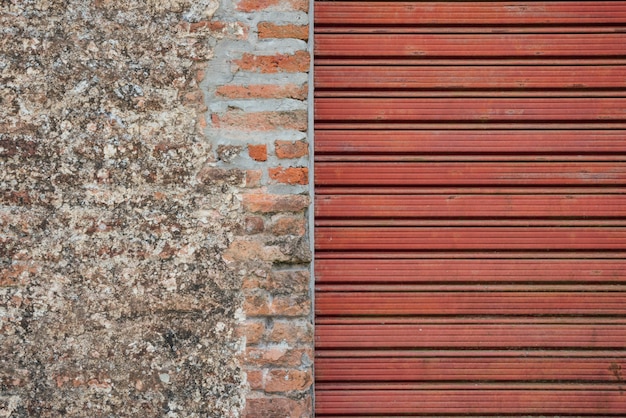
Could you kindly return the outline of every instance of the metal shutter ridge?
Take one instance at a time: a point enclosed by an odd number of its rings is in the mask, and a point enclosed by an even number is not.
[[[626,1],[425,2],[315,1],[315,77],[316,416],[626,416],[626,153]]]

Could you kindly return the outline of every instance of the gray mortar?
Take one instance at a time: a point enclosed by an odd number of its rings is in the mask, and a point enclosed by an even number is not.
[[[309,49],[307,42],[293,39],[281,40],[259,40],[255,31],[251,30],[247,40],[225,40],[218,43],[213,50],[213,58],[207,68],[207,76],[201,86],[205,92],[205,99],[208,107],[206,135],[217,145],[239,145],[244,147],[248,144],[267,144],[269,153],[267,162],[258,162],[251,159],[243,149],[241,154],[228,162],[218,161],[213,164],[217,167],[245,169],[258,169],[269,166],[304,167],[309,165],[308,157],[290,160],[280,160],[273,156],[274,140],[294,141],[306,139],[306,133],[290,130],[282,130],[266,132],[251,132],[228,129],[219,129],[212,126],[211,119],[211,112],[221,113],[231,108],[252,112],[304,110],[308,109],[307,102],[290,99],[264,99],[232,100],[214,96],[217,87],[226,84],[302,84],[308,81],[308,74],[300,73],[288,73],[268,74],[236,70],[230,62],[240,58],[245,53],[265,54],[272,55],[279,51],[285,55]],[[269,21],[277,23],[308,23],[307,13],[278,11],[270,12],[248,13],[236,12],[230,1],[224,1],[216,14],[216,18],[235,19],[245,22],[253,29],[260,22]],[[267,186],[268,193],[287,194],[308,193],[310,186],[271,184]],[[263,184],[270,182],[265,172],[262,179]]]

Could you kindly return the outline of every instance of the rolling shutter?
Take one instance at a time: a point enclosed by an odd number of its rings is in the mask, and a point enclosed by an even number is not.
[[[315,75],[316,415],[533,416],[626,416],[626,159],[626,1],[427,2],[315,1]]]

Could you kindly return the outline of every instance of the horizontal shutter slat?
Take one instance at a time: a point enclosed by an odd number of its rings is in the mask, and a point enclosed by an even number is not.
[[[319,259],[315,261],[316,282],[321,284],[338,283],[419,283],[427,284],[440,283],[529,283],[558,282],[593,283],[626,283],[626,260],[517,260],[468,259],[454,260],[449,259],[443,260],[387,260],[383,259],[357,260],[348,259],[338,260],[329,260]]]
[[[525,155],[529,153],[542,154],[588,154],[593,153],[626,154],[626,131],[583,131],[533,130],[529,131],[519,130],[458,131],[438,130],[416,131],[393,131],[320,130],[316,133],[315,142],[316,155],[328,154],[351,155],[367,153],[388,154],[398,154],[427,153],[431,154],[442,153],[448,154],[469,153],[473,155],[482,155],[488,153]]]
[[[512,348],[525,348],[529,349],[544,348],[558,349],[582,347],[591,348],[607,348],[623,349],[626,341],[626,325],[602,325],[590,323],[583,325],[576,324],[570,325],[528,324],[528,319],[521,318],[517,324],[450,324],[446,325],[418,324],[395,325],[391,324],[379,325],[374,324],[366,325],[347,324],[341,325],[330,325],[318,324],[316,329],[317,335],[317,344],[320,349],[339,348],[462,348],[472,347],[476,349],[489,348],[507,349]]]
[[[625,358],[613,357],[599,357],[591,359],[543,358],[477,357],[473,354],[457,352],[457,357],[429,358],[396,358],[392,357],[376,358],[319,358],[316,363],[317,378],[321,382],[348,380],[362,382],[390,381],[395,382],[478,381],[484,380],[495,381],[570,381],[604,382],[615,378],[614,370],[626,367]]]
[[[623,414],[623,396],[615,388],[605,388],[596,390],[592,387],[567,390],[567,385],[560,390],[483,389],[478,388],[470,391],[463,389],[450,390],[404,389],[351,390],[339,391],[335,389],[327,390],[322,386],[317,393],[317,414],[388,414],[392,413],[399,414],[413,413],[426,414],[543,414],[566,414],[573,410],[580,414],[586,413]]]
[[[593,98],[581,99],[562,98],[558,99],[473,99],[436,99],[432,98],[416,99],[387,99],[319,98],[315,105],[315,116],[318,122],[357,122],[361,121],[380,122],[458,122],[510,122],[523,123],[527,121],[589,122],[626,121],[626,99]]]
[[[363,315],[367,316],[400,315],[575,315],[626,315],[626,294],[604,292],[600,293],[586,292],[487,292],[483,291],[447,292],[372,292],[321,292],[316,299],[316,314],[322,316],[335,315],[344,316]]]
[[[558,2],[554,3],[540,2],[458,2],[384,2],[376,1],[368,2],[339,1],[335,2],[319,2],[316,8],[315,21],[316,26],[340,26],[353,24],[366,25],[467,25],[479,24],[518,25],[538,24],[542,25],[569,24],[606,24],[615,23],[622,24],[626,19],[626,6],[621,2],[600,1]]]
[[[536,227],[532,228],[498,227],[480,227],[476,228],[466,227],[388,227],[328,227],[320,229],[316,235],[316,249],[321,250],[418,250],[426,251],[443,250],[626,250],[626,228],[622,227],[601,228],[581,227]]]
[[[496,58],[500,59],[513,58],[538,58],[621,57],[626,53],[626,34],[616,33],[603,34],[525,34],[509,35],[491,34],[487,35],[477,34],[452,35],[444,34],[415,35],[411,34],[383,34],[379,35],[357,34],[348,35],[326,34],[316,34],[315,39],[315,54],[322,58],[333,57],[357,57],[361,59],[369,57],[381,58],[390,57],[423,58]]]
[[[452,89],[457,94],[464,89],[508,89],[516,91],[542,89],[534,94],[545,94],[545,90],[558,90],[561,94],[564,89],[574,89],[579,95],[583,90],[596,89],[611,89],[614,95],[617,89],[626,87],[626,69],[622,66],[425,66],[416,67],[378,66],[321,66],[316,69],[315,89],[338,91],[343,95],[356,89],[369,89],[366,94],[370,96],[377,95],[371,89],[382,90],[381,96],[389,93],[389,89],[422,90]]]
[[[457,219],[470,218],[557,218],[561,217],[576,218],[613,218],[626,217],[626,196],[586,195],[551,195],[547,196],[527,195],[503,195],[488,196],[470,195],[403,195],[399,196],[371,195],[340,195],[318,196],[316,200],[315,213],[317,219],[332,218],[336,219],[373,218],[453,218]]]
[[[483,186],[494,185],[502,186],[513,185],[557,186],[578,185],[626,185],[626,165],[617,163],[513,163],[427,163],[346,163],[318,163],[315,174],[316,184],[322,186],[338,185],[381,186],[389,185],[404,186],[443,186],[462,185],[466,186],[479,185]]]

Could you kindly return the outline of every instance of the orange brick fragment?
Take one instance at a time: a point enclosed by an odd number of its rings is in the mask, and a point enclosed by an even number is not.
[[[248,345],[252,344],[256,344],[260,342],[265,331],[265,325],[264,321],[256,320],[251,320],[249,319],[239,325],[236,331],[238,337],[245,337]]]
[[[212,123],[219,128],[228,128],[249,131],[264,131],[278,129],[290,129],[302,131],[306,131],[308,124],[308,116],[306,110],[253,112],[245,112],[237,110],[233,110],[220,114],[212,114]]]
[[[309,206],[309,197],[305,195],[297,195],[261,194],[247,194],[243,196],[243,201],[244,209],[250,212],[266,213],[289,212],[298,212]]]
[[[250,144],[249,146],[248,144],[248,152],[251,158],[257,161],[266,161],[267,159],[267,146],[264,144],[254,145]]]
[[[306,231],[306,220],[302,217],[298,217],[286,216],[278,219],[274,222],[271,228],[271,232],[275,235],[279,236],[290,235],[303,236]]]
[[[242,58],[233,62],[240,68],[245,71],[251,71],[263,73],[294,72],[309,72],[310,56],[307,51],[298,51],[293,54],[258,55],[247,53],[243,54]]]
[[[272,328],[267,337],[267,341],[273,343],[285,343],[290,345],[299,344],[306,344],[313,341],[313,327],[311,323],[305,320],[275,320]]]
[[[291,98],[299,100],[306,100],[308,93],[308,87],[306,84],[301,86],[294,84],[288,84],[284,85],[227,85],[219,87],[216,91],[217,95],[230,98],[237,99],[241,98],[245,99],[266,98]]]
[[[288,141],[276,140],[275,143],[275,148],[276,156],[281,159],[285,159],[298,158],[308,155],[308,142],[303,140],[297,141]]]
[[[272,316],[276,315],[283,316],[304,316],[310,314],[310,301],[308,295],[274,295],[270,298],[269,294],[262,293],[260,294],[251,294],[245,296],[243,306],[245,312],[248,317],[253,317]]]
[[[301,370],[290,370],[272,369],[274,370],[269,370],[264,380],[264,388],[266,392],[289,392],[306,390],[312,385],[312,374],[311,369]]]
[[[308,40],[309,32],[309,25],[298,25],[290,24],[280,25],[269,22],[263,22],[258,25],[258,32],[259,38],[265,39],[270,38],[291,38],[304,40]]]
[[[310,361],[313,357],[312,349],[310,347],[306,348],[288,348],[283,345],[272,345],[268,347],[251,347],[247,348],[245,357],[246,363],[259,367],[268,366],[297,367],[305,363]]]
[[[268,9],[284,11],[308,11],[309,5],[308,0],[242,0],[237,3],[237,9],[246,12],[250,12]]]
[[[282,183],[294,185],[297,184],[303,185],[308,184],[308,168],[304,167],[276,167],[269,169],[269,175],[271,179],[277,182]]]

